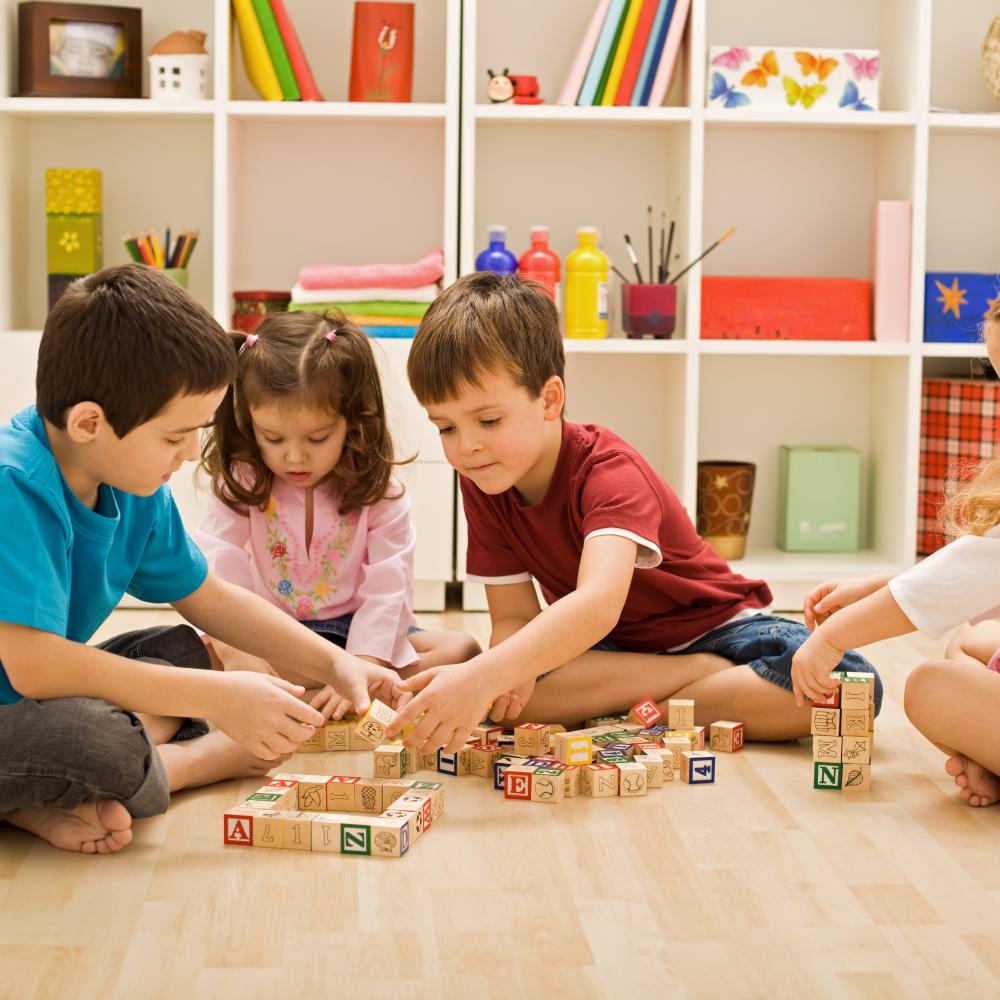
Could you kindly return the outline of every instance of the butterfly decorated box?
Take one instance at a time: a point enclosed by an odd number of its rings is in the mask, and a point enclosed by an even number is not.
[[[981,339],[981,327],[986,314],[1000,302],[1000,277],[996,272],[984,273],[954,272],[926,272],[925,279],[924,342],[978,343]]]
[[[879,51],[873,50],[815,49],[711,46],[709,52],[706,106],[718,108],[811,111],[872,111],[879,109]]]

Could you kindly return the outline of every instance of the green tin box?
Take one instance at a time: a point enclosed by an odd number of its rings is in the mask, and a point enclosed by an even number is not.
[[[51,214],[47,216],[47,270],[48,274],[77,275],[86,275],[102,269],[102,216],[98,214],[83,215]]]
[[[859,549],[860,482],[861,464],[859,452],[852,447],[780,446],[780,457],[778,547],[786,551],[811,552],[853,552]]]

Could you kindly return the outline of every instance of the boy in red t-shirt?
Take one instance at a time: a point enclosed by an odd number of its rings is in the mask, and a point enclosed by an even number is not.
[[[726,718],[743,720],[747,739],[788,740],[810,732],[810,708],[796,708],[790,674],[792,655],[810,634],[804,625],[767,614],[772,595],[764,582],[740,577],[700,538],[677,496],[637,451],[606,428],[564,421],[563,349],[553,302],[530,284],[481,272],[456,281],[430,306],[412,346],[407,370],[413,390],[440,431],[446,456],[459,473],[468,527],[467,578],[485,584],[492,623],[491,648],[464,664],[426,670],[401,686],[417,693],[389,728],[390,737],[425,713],[405,742],[425,749],[458,750],[486,713],[498,723],[515,719],[573,724],[592,716],[621,711],[649,696],[661,703],[672,697],[695,699],[698,724]],[[842,669],[875,671],[863,657],[848,650]],[[542,610],[532,580],[538,583],[548,605]],[[876,707],[881,704],[882,684],[876,676]]]

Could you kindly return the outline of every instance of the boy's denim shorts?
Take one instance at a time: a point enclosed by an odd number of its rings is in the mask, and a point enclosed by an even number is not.
[[[313,631],[342,648],[346,648],[348,634],[354,615],[353,611],[332,619],[320,620],[302,620],[301,623]],[[408,630],[408,634],[425,631],[417,626],[411,626]]]
[[[718,655],[736,664],[745,664],[762,677],[788,690],[792,690],[791,667],[794,654],[811,633],[803,623],[768,614],[761,614],[725,624],[707,633],[681,650],[660,652],[665,656],[707,653]],[[871,673],[875,675],[874,695],[876,714],[880,712],[883,694],[883,684],[872,664],[857,652],[848,650],[838,666],[838,670]],[[590,647],[594,650],[626,652],[622,647],[606,639]]]

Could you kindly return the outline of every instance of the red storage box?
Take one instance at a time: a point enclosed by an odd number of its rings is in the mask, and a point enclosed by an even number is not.
[[[956,480],[960,470],[992,458],[997,434],[997,417],[1000,412],[1000,382],[955,379],[924,379],[922,389],[917,544],[918,555],[929,555],[951,540],[942,530],[939,514],[944,497],[946,480]]]
[[[869,281],[834,278],[769,277],[705,276],[702,280],[702,304],[701,337],[707,339],[865,340],[871,340],[871,286]]]

